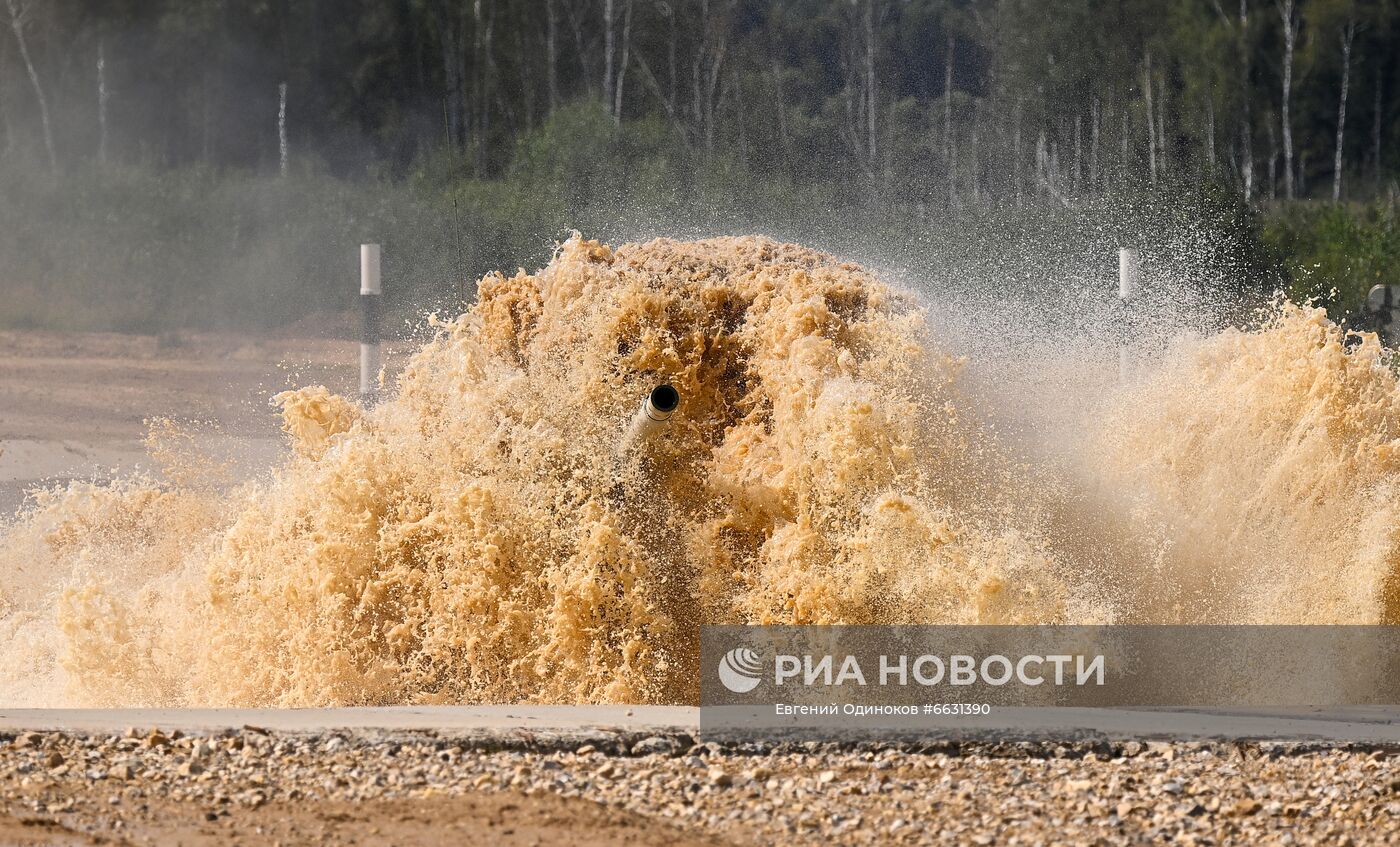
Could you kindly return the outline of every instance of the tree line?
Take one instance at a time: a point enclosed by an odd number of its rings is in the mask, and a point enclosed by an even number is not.
[[[35,159],[56,173],[112,164],[223,169],[314,167],[337,173],[401,176],[445,155],[453,172],[486,180],[508,173],[525,142],[562,109],[586,101],[605,114],[619,132],[653,139],[646,154],[803,184],[830,181],[861,195],[934,206],[1072,201],[1130,186],[1209,182],[1228,187],[1246,202],[1307,197],[1338,200],[1394,193],[1400,108],[1400,57],[1394,0],[705,0],[2,0],[0,44],[0,167],[26,167]]]

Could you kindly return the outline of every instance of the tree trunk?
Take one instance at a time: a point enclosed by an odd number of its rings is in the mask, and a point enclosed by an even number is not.
[[[1073,142],[1073,162],[1071,174],[1071,192],[1076,195],[1080,193],[1082,176],[1082,153],[1081,130],[1082,118],[1077,113],[1074,119]],[[975,155],[976,140],[974,137],[973,142]]]
[[[630,57],[632,23],[633,15],[633,0],[626,0],[624,12],[622,47],[620,61],[616,75],[616,89],[613,104],[613,115],[615,125],[620,125],[624,93],[624,84]]]
[[[1041,195],[1045,194],[1048,188],[1049,157],[1046,136],[1043,129],[1038,133],[1036,148],[1036,177],[1037,193]]]
[[[11,22],[11,27],[15,36],[20,55],[35,94],[40,113],[42,134],[51,171],[56,174],[58,169],[54,142],[48,109],[48,104],[35,66],[30,55],[24,33],[25,15],[31,5],[22,4],[17,0],[6,0]]]
[[[642,76],[642,81],[656,98],[681,143],[685,145],[691,143],[688,128],[680,117],[670,106],[666,93],[663,89],[659,80],[648,63],[644,52],[638,52],[635,58],[638,69]]]
[[[574,3],[567,3],[565,7],[574,41],[580,70],[588,92],[592,94],[594,84],[583,36],[583,21],[579,12]]]
[[[1167,96],[1165,74],[1163,74],[1158,83],[1157,113],[1157,145],[1159,161],[1158,166],[1160,173],[1165,177],[1170,168],[1170,158],[1166,138]]]
[[[604,0],[603,7],[604,49],[604,71],[602,85],[602,89],[605,108],[611,111],[614,72],[614,60],[615,42],[614,38],[615,20],[615,0]]]
[[[1339,101],[1333,176],[1332,199],[1334,203],[1339,203],[1341,196],[1345,123],[1352,49],[1356,28],[1356,21],[1348,20],[1342,36],[1343,71]]]
[[[736,127],[738,138],[740,163],[742,170],[747,171],[749,163],[749,148],[746,127],[744,117],[746,111],[739,74],[732,70],[727,76],[726,86],[734,90]]]
[[[1216,156],[1215,147],[1215,113],[1213,96],[1208,96],[1207,103],[1205,149],[1205,168],[1207,176],[1214,177]]]
[[[1130,133],[1129,103],[1125,100],[1122,105],[1121,117],[1122,123],[1120,134],[1120,184],[1126,186],[1130,169],[1130,149],[1129,145]]]
[[[1268,170],[1268,195],[1270,200],[1277,199],[1277,166],[1278,154],[1276,138],[1272,122],[1266,122],[1269,149]]]
[[[0,137],[3,137],[3,143],[0,143],[0,160],[8,155],[13,149],[15,141],[12,129],[12,118],[10,113],[6,87],[0,84]],[[4,52],[0,50],[0,62],[5,58]]]
[[[1294,0],[1275,0],[1283,24],[1284,49],[1280,118],[1283,149],[1283,162],[1285,194],[1290,201],[1295,196],[1293,158],[1293,143],[1291,129],[1291,94],[1293,63],[1298,26]]]
[[[713,148],[718,131],[721,117],[726,111],[725,107],[732,90],[730,83],[733,75],[721,73],[720,81],[716,89],[716,95],[712,97],[709,117],[707,143]]]
[[[790,157],[790,143],[786,115],[786,105],[781,66],[775,57],[772,63],[773,82],[775,94],[775,110],[780,146],[783,156],[783,162],[785,166]]]
[[[479,9],[485,7],[488,12],[484,20],[484,32],[481,49],[481,83],[479,130],[477,134],[477,172],[484,176],[489,166],[488,158],[492,115],[491,104],[495,83],[494,37],[495,5],[487,0],[483,0],[475,5]]]
[[[1252,129],[1247,107],[1245,107],[1241,127],[1240,139],[1241,153],[1241,165],[1244,203],[1249,204],[1252,200],[1254,169],[1254,162],[1252,144]]]
[[[1013,110],[1014,127],[1013,132],[1013,181],[1015,188],[1015,203],[1018,208],[1022,205],[1023,180],[1022,175],[1022,107],[1019,99]]]
[[[524,117],[523,122],[526,134],[532,133],[534,126],[536,89],[537,85],[533,75],[535,67],[534,62],[526,61],[525,57],[531,55],[527,51],[525,40],[526,31],[524,27],[514,27],[515,53],[519,58],[518,67],[521,90],[521,107]]]
[[[704,142],[707,159],[713,152],[717,110],[716,97],[728,48],[727,25],[722,26],[712,17],[710,1],[706,0],[702,4],[703,25],[705,34],[703,44],[705,51],[709,53],[709,66],[706,70],[705,90],[703,99],[704,109]]]
[[[1249,204],[1252,200],[1254,174],[1253,141],[1250,92],[1251,56],[1248,35],[1248,0],[1240,0],[1239,15],[1239,51],[1241,59],[1241,126],[1240,131],[1241,163],[1244,203]]]
[[[945,58],[944,115],[944,126],[943,147],[948,199],[950,205],[955,201],[955,182],[953,168],[952,101],[955,43],[954,36],[949,32],[947,39]]]
[[[200,151],[201,161],[207,165],[212,165],[214,160],[213,125],[211,104],[216,96],[211,84],[209,67],[206,63],[203,69],[200,80]]]
[[[704,119],[703,121],[701,70],[703,61],[703,43],[694,50],[691,65],[692,108],[691,109],[695,135],[698,140],[703,138]]]
[[[678,27],[676,10],[668,8],[668,15],[670,23],[668,49],[669,73],[669,83],[668,102],[670,110],[674,113],[677,106],[678,83],[677,64],[677,33]]]
[[[1151,73],[1151,55],[1149,51],[1145,55],[1145,62],[1143,75],[1144,87],[1147,138],[1148,144],[1148,169],[1150,184],[1155,186],[1157,181],[1157,162],[1156,137],[1154,121],[1153,88]]]
[[[474,174],[479,178],[485,175],[487,165],[486,146],[489,135],[490,105],[487,76],[488,62],[485,57],[491,48],[491,25],[489,19],[483,15],[483,2],[473,2],[472,7],[473,48],[472,65],[472,146]]]
[[[869,178],[874,181],[878,169],[877,138],[877,98],[875,62],[876,44],[874,26],[874,7],[876,0],[866,0],[864,14],[865,54],[865,98],[867,102],[866,116],[867,122],[867,166]]]
[[[1377,67],[1374,97],[1374,107],[1372,137],[1372,153],[1374,173],[1375,191],[1379,195],[1381,179],[1381,166],[1383,103],[1382,97],[1383,85],[1383,70]]]
[[[287,94],[288,88],[287,83],[283,82],[279,86],[278,132],[279,148],[279,172],[281,177],[285,178],[288,174],[289,164],[289,152],[287,122]]]
[[[556,0],[545,0],[546,25],[547,80],[549,103],[549,109],[551,113],[558,107],[560,99],[559,95],[557,61],[558,52],[557,45],[557,14],[555,4]]]
[[[97,90],[98,124],[99,131],[97,159],[100,166],[105,166],[107,159],[108,135],[108,90],[106,82],[106,68],[104,43],[99,40],[97,60]]]
[[[973,112],[971,130],[971,152],[970,173],[969,177],[971,194],[974,205],[979,205],[981,200],[980,187],[980,116],[979,101],[974,99],[972,103]]]
[[[464,108],[463,73],[460,31],[457,25],[457,18],[450,5],[445,4],[438,12],[438,19],[444,78],[444,105],[446,129],[449,145],[459,147],[463,144],[465,115]]]
[[[840,136],[848,149],[852,162],[861,159],[862,148],[859,112],[854,89],[855,83],[851,77],[851,61],[842,61],[842,68],[846,73],[840,91],[845,120],[840,128]]]
[[[1091,104],[1091,121],[1088,177],[1090,194],[1097,194],[1099,187],[1099,151],[1101,110],[1099,97],[1095,95]]]

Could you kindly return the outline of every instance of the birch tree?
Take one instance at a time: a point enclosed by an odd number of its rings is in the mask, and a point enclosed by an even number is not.
[[[1100,130],[1100,99],[1097,94],[1092,98],[1088,177],[1089,191],[1092,195],[1097,193],[1099,189],[1099,152]]]
[[[611,114],[614,88],[613,80],[615,43],[614,39],[615,21],[615,0],[603,0],[604,59],[604,69],[601,89],[603,93],[604,106]]]
[[[1147,142],[1149,180],[1151,185],[1156,185],[1158,172],[1157,153],[1157,139],[1154,119],[1153,86],[1151,70],[1151,52],[1147,51],[1144,58],[1143,84]]]
[[[556,0],[545,0],[546,34],[546,70],[549,111],[553,112],[559,105],[560,99],[558,77],[558,19],[556,5]]]
[[[623,18],[622,45],[619,65],[617,69],[615,91],[613,99],[613,116],[615,125],[620,125],[624,92],[624,86],[631,50],[632,38],[633,0],[626,0]]]
[[[1167,142],[1167,130],[1168,100],[1165,73],[1159,79],[1157,102],[1158,114],[1156,123],[1157,131],[1157,145],[1159,156],[1159,172],[1165,176],[1171,166]]]
[[[877,169],[877,98],[875,60],[877,48],[874,23],[874,8],[876,0],[866,0],[864,9],[863,24],[865,39],[864,61],[867,128],[867,167],[870,179],[874,180]]]
[[[981,157],[980,134],[981,112],[978,100],[974,99],[972,103],[972,113],[970,147],[970,166],[969,179],[971,195],[974,205],[979,204],[981,200]]]
[[[98,165],[105,165],[107,160],[108,134],[108,103],[109,95],[106,78],[105,46],[103,42],[99,40],[96,66],[97,70],[97,99],[99,132],[98,147]]]
[[[57,173],[58,168],[47,99],[25,37],[25,29],[38,0],[6,0],[12,31],[15,37],[22,62],[24,65],[36,99],[39,110],[43,140],[51,172]]]
[[[1251,66],[1248,33],[1248,0],[1240,0],[1240,32],[1242,71],[1240,80],[1242,93],[1240,106],[1241,112],[1240,137],[1242,166],[1243,199],[1246,204],[1251,203],[1254,173],[1253,142],[1253,127],[1251,117],[1251,93],[1249,89],[1250,70]]]
[[[1293,66],[1299,23],[1295,0],[1276,0],[1276,7],[1281,19],[1284,48],[1280,113],[1280,123],[1283,152],[1283,169],[1285,196],[1291,200],[1295,195],[1293,159],[1293,140],[1291,124],[1291,110]]]
[[[451,0],[437,0],[431,7],[437,30],[443,75],[443,107],[445,128],[449,145],[460,147],[464,144],[465,136],[464,74],[461,12]]]
[[[784,163],[791,154],[791,147],[787,119],[787,104],[784,89],[783,69],[775,56],[772,61],[772,70],[771,75],[774,94],[774,107],[780,147]]]
[[[1208,175],[1213,176],[1215,171],[1216,159],[1215,103],[1213,97],[1208,97],[1207,104],[1205,135],[1205,155],[1206,159],[1205,168]]]
[[[5,85],[0,84],[0,139],[4,139],[0,145],[0,159],[6,157],[12,150],[14,145],[13,120],[10,112],[8,94]],[[4,62],[6,58],[6,48],[9,43],[8,39],[0,40],[0,62]]]
[[[277,123],[279,156],[279,175],[284,178],[288,175],[289,163],[289,151],[287,121],[287,98],[288,88],[287,83],[283,82],[278,85],[278,119]]]
[[[1272,200],[1277,198],[1277,173],[1278,153],[1276,136],[1273,121],[1265,121],[1269,155],[1267,164],[1268,186],[1268,197]]]
[[[1018,208],[1022,206],[1023,201],[1022,150],[1022,102],[1018,97],[1013,108],[1013,183],[1015,187],[1015,203]]]
[[[947,36],[945,61],[943,105],[943,154],[947,184],[948,201],[951,205],[956,200],[956,196],[953,162],[954,154],[952,120],[952,99],[955,49],[955,37],[950,31]]]
[[[1332,199],[1334,203],[1339,202],[1341,197],[1345,123],[1352,52],[1357,26],[1355,18],[1349,18],[1344,27],[1340,39],[1342,50],[1342,77],[1339,99],[1333,174]]]
[[[1376,73],[1375,82],[1372,131],[1372,155],[1374,171],[1374,181],[1375,187],[1378,192],[1381,182],[1381,163],[1383,112],[1383,102],[1382,98],[1383,86],[1382,70],[1378,68]]]
[[[1082,153],[1081,132],[1082,116],[1075,114],[1073,128],[1073,161],[1071,173],[1070,188],[1071,193],[1076,195],[1081,191],[1082,168]],[[976,154],[977,140],[975,134],[972,143],[974,157]]]
[[[573,38],[575,48],[586,89],[589,93],[593,93],[594,78],[591,71],[590,52],[584,38],[585,10],[592,7],[592,0],[582,0],[584,5],[580,9],[579,0],[569,0],[565,4],[565,8]],[[605,100],[608,94],[604,90],[601,95]]]
[[[496,17],[495,3],[488,0],[472,0],[472,26],[474,38],[471,112],[473,116],[471,129],[474,136],[472,147],[475,174],[479,176],[485,175],[492,114],[491,91],[494,81],[494,28]]]
[[[1239,85],[1240,120],[1238,137],[1240,178],[1243,200],[1247,205],[1252,200],[1254,177],[1253,140],[1254,136],[1251,115],[1251,102],[1250,79],[1252,70],[1250,32],[1249,0],[1240,0],[1237,18],[1227,13],[1219,0],[1210,0],[1220,20],[1235,36],[1239,61]]]
[[[1129,178],[1130,164],[1130,151],[1129,147],[1130,129],[1130,122],[1127,103],[1124,102],[1121,109],[1121,128],[1119,136],[1120,147],[1119,154],[1119,181],[1121,186],[1126,186]]]
[[[693,113],[706,156],[713,154],[718,107],[719,86],[729,49],[729,36],[732,13],[738,0],[701,0],[701,39],[693,54],[691,73],[692,81]]]
[[[664,0],[658,4],[661,14],[668,20],[668,39],[667,43],[668,57],[669,84],[666,99],[668,112],[674,113],[677,107],[678,81],[677,46],[678,36],[677,11]]]

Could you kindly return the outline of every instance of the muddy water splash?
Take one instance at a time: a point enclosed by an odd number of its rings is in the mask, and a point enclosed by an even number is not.
[[[1281,303],[1251,332],[1229,329],[1203,342],[1184,346],[1160,372],[1123,398],[1108,414],[1103,441],[1102,481],[1121,496],[1125,513],[1151,547],[1151,567],[1138,582],[1168,601],[1151,607],[1152,617],[1168,622],[1352,624],[1400,622],[1396,577],[1400,575],[1400,393],[1392,361],[1370,333],[1349,353],[1344,348],[1344,332],[1328,320],[1324,310]]]
[[[470,312],[436,327],[436,337],[412,358],[389,401],[368,413],[317,386],[279,396],[292,454],[266,478],[230,491],[184,474],[48,493],[0,537],[0,697],[14,704],[309,705],[499,701],[694,701],[699,623],[1033,623],[1180,620],[1364,622],[1395,618],[1400,392],[1373,338],[1349,355],[1322,313],[1284,305],[1258,330],[1227,332],[1178,349],[1131,392],[1114,395],[1085,430],[1075,474],[1028,466],[979,423],[976,399],[964,396],[959,361],[940,351],[915,303],[858,267],[801,247],[751,237],[610,247],[574,237],[540,273],[487,277]],[[660,381],[677,386],[683,401],[664,436],[619,457],[615,445],[642,395]],[[1095,518],[1068,522],[1058,498],[1068,484],[1093,493]],[[1116,538],[1106,548],[1080,545],[1085,535]],[[1094,561],[1086,549],[1113,549],[1113,561]]]

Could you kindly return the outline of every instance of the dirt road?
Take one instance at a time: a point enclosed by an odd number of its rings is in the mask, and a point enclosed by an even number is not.
[[[195,432],[200,446],[246,471],[265,466],[281,448],[277,417],[268,402],[272,396],[291,387],[320,383],[338,392],[353,391],[359,378],[357,341],[251,337],[213,334],[162,337],[97,333],[70,334],[40,331],[0,331],[0,516],[12,513],[29,487],[76,478],[100,478],[152,465],[143,443],[150,419],[171,418]],[[399,350],[391,348],[385,362],[393,368],[399,360]]]
[[[526,735],[497,739],[505,748],[440,734],[279,733],[255,728],[191,736],[134,728],[122,734],[88,735],[54,732],[0,733],[0,842],[8,844],[243,844],[248,845],[504,843],[549,845],[632,844],[1150,844],[1387,844],[1400,839],[1400,759],[1383,749],[1251,744],[1082,743],[978,746],[937,743],[922,749],[722,747],[671,734],[618,743],[542,744]]]

